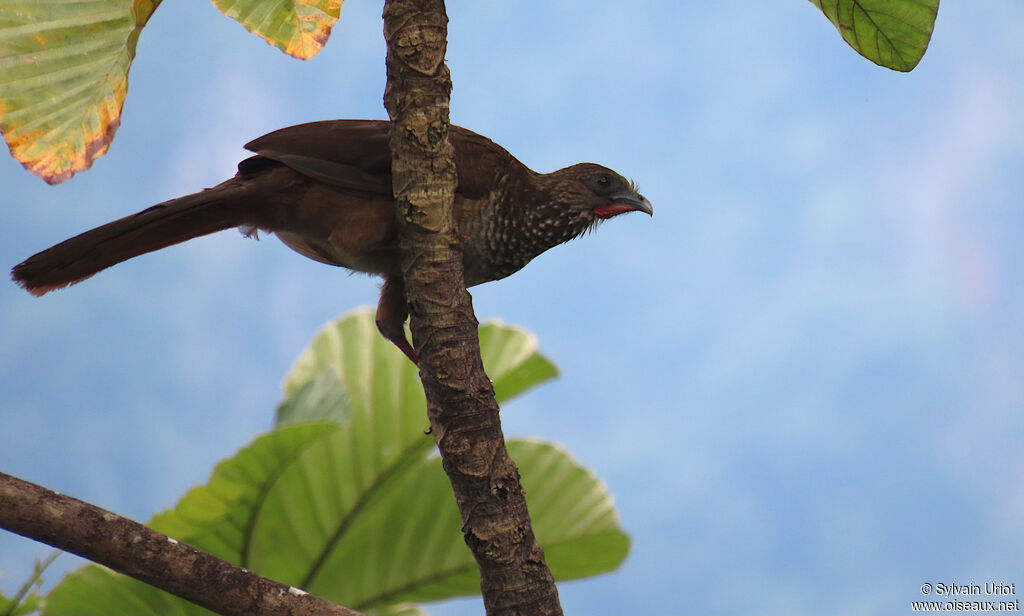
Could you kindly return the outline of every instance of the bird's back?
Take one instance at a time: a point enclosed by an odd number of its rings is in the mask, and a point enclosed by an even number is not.
[[[305,175],[340,188],[391,195],[391,177],[390,122],[379,120],[330,120],[297,125],[275,131],[249,142],[245,147],[259,156],[282,163]],[[524,166],[503,148],[485,137],[462,127],[450,126],[449,137],[454,149],[458,177],[457,194],[468,199],[483,199],[491,193],[504,175],[525,170]]]

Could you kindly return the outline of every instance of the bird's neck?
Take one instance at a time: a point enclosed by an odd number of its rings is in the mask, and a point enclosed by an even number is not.
[[[487,224],[485,251],[491,263],[494,279],[502,278],[516,272],[544,251],[579,236],[591,226],[592,221],[578,216],[577,211],[563,202],[567,196],[558,183],[549,175],[530,172],[506,178],[506,186],[495,192],[499,196],[494,204],[493,214]]]

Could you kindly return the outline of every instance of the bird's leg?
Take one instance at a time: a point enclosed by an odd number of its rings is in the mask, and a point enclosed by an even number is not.
[[[398,277],[386,279],[382,288],[376,314],[376,325],[383,337],[390,341],[410,359],[413,363],[418,365],[418,357],[408,340],[406,336],[404,324],[408,316],[408,306],[405,294],[403,280]]]

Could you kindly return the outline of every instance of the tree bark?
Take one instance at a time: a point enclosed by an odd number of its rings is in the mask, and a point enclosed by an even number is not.
[[[527,614],[548,616],[562,614],[554,581],[533,533],[518,472],[506,450],[493,389],[480,360],[477,322],[463,277],[460,247],[454,232],[451,213],[457,176],[448,139],[450,75],[445,62],[447,17],[443,0],[386,0],[383,13],[388,77],[384,100],[392,121],[393,187],[396,198],[406,294],[410,307],[413,342],[420,359],[420,374],[426,395],[430,425],[461,514],[465,539],[479,566],[485,609],[490,616]]]
[[[138,523],[81,501],[0,472],[0,526],[21,535],[79,555],[225,616],[360,616],[359,613],[325,601],[296,588],[267,579],[187,545]]]

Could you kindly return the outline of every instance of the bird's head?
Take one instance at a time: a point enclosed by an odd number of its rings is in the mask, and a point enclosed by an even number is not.
[[[544,203],[534,210],[535,222],[548,229],[552,236],[551,245],[566,241],[592,229],[603,221],[628,212],[637,211],[653,215],[653,208],[650,202],[638,192],[635,185],[611,169],[592,163],[579,163],[547,175],[548,192]]]
[[[551,174],[558,191],[563,193],[555,198],[583,219],[589,219],[595,223],[629,212],[638,211],[653,215],[653,208],[650,202],[637,191],[637,186],[611,169],[592,163],[580,163],[560,170]]]

